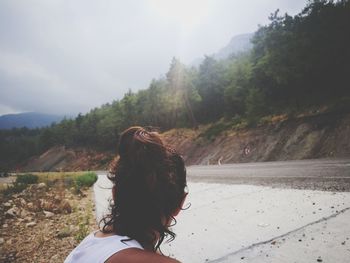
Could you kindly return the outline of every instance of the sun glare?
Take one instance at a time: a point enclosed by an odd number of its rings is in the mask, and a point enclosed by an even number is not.
[[[205,17],[208,12],[208,5],[207,1],[203,0],[150,0],[151,8],[160,16],[162,20],[166,20],[177,23],[184,31],[190,31],[201,23],[201,22]]]

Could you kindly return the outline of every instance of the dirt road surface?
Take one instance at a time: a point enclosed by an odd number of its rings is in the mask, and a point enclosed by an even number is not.
[[[317,159],[315,160],[281,161],[275,162],[244,163],[236,164],[215,165],[205,166],[191,166],[187,168],[188,175],[188,179],[193,182],[223,183],[226,184],[242,184],[257,185],[288,188],[305,189],[336,191],[350,191],[350,159]]]

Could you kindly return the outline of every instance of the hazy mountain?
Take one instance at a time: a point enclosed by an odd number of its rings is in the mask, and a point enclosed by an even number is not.
[[[65,116],[60,116],[40,113],[32,112],[26,112],[28,113],[10,114],[0,116],[0,129],[6,129],[26,127],[29,128],[34,128],[48,126],[52,123],[61,121],[64,117]]]
[[[242,52],[247,51],[251,49],[253,45],[250,41],[253,36],[253,33],[247,33],[249,34],[244,34],[238,35],[233,37],[228,44],[213,55],[215,59],[219,60],[228,58],[231,54],[239,53]]]
[[[251,49],[253,45],[250,41],[254,34],[255,33],[246,33],[248,34],[243,34],[234,36],[226,46],[222,48],[217,52],[213,54],[209,55],[211,56],[218,60],[227,59],[230,55],[239,53],[247,51]],[[199,58],[194,60],[191,64],[191,66],[196,66],[196,67],[200,65],[204,59],[205,58]]]

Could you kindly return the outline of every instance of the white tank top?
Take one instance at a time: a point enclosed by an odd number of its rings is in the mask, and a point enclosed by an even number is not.
[[[141,245],[135,240],[123,241],[130,238],[126,236],[113,235],[106,237],[96,237],[95,234],[97,231],[90,234],[69,254],[64,263],[103,263],[114,254],[124,249],[131,248],[136,248],[143,249]]]

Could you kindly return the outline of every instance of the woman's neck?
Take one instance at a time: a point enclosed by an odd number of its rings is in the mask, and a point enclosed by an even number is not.
[[[145,250],[154,252],[154,247],[155,247],[157,243],[159,238],[159,234],[158,233],[153,231],[149,231],[148,238],[151,241],[147,242],[141,242],[137,240]],[[103,233],[103,231],[99,231],[95,233],[95,236],[98,237],[106,237],[114,235],[119,235],[123,236],[125,235],[123,231],[117,231],[119,230],[114,231],[113,227],[106,227],[106,228]],[[156,239],[153,238],[156,237]]]

